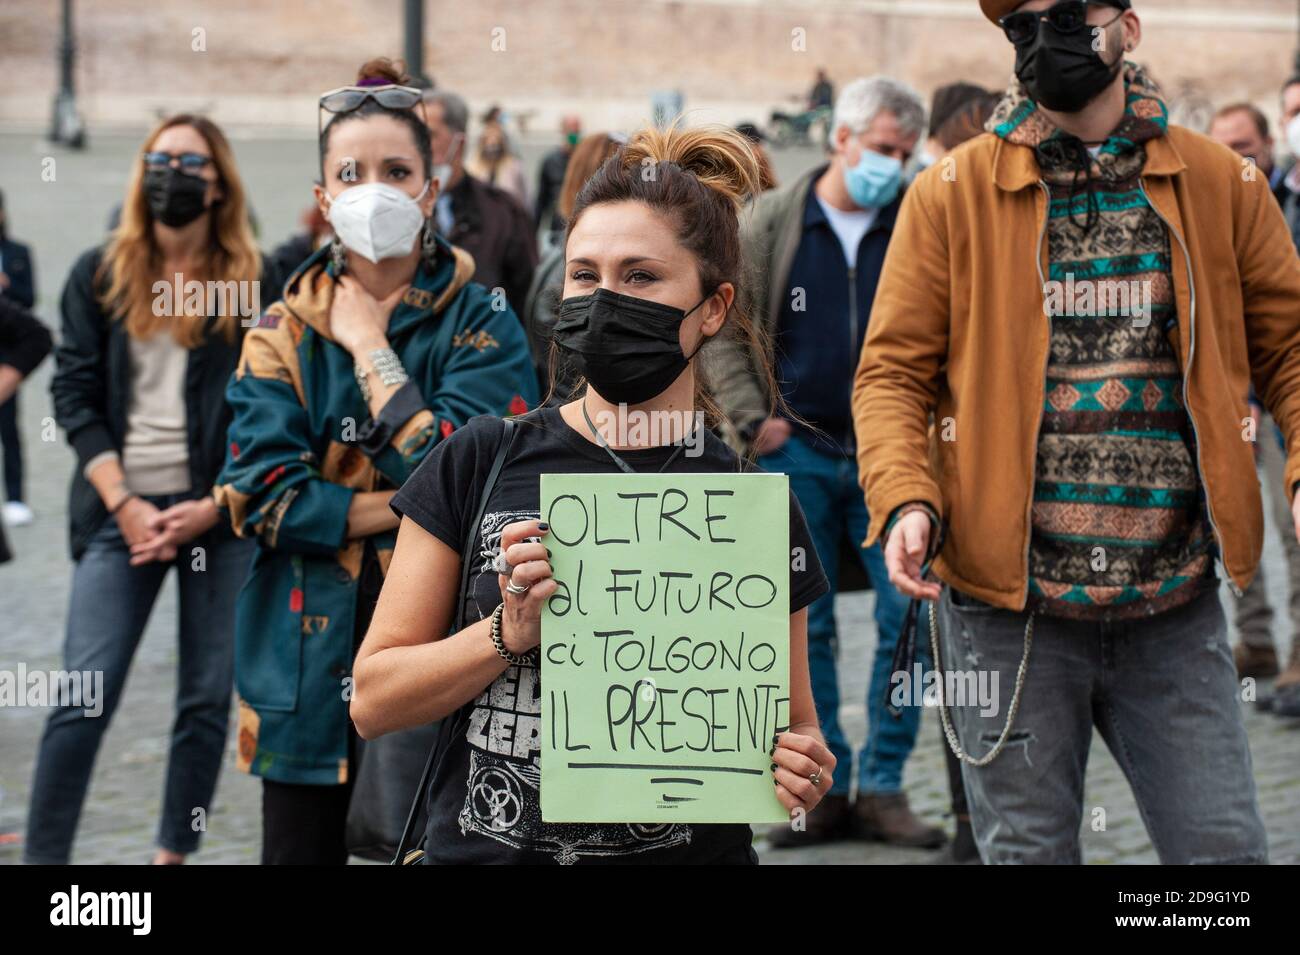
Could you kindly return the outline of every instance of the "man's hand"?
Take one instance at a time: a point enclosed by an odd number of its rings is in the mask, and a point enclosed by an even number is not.
[[[755,454],[760,456],[774,453],[788,440],[792,433],[791,423],[786,419],[778,417],[769,417],[760,426],[753,440],[753,446]]]
[[[1256,402],[1250,401],[1248,407],[1252,424],[1252,432],[1254,439],[1252,446],[1256,462],[1258,463],[1262,454],[1260,442],[1261,441],[1260,430],[1263,424],[1263,407]]]
[[[938,583],[924,581],[920,574],[928,551],[931,526],[930,516],[924,510],[913,510],[898,519],[888,537],[884,551],[885,562],[890,582],[902,593],[910,598],[937,600],[940,595],[940,587]],[[1300,517],[1297,517],[1297,527],[1300,528]]]

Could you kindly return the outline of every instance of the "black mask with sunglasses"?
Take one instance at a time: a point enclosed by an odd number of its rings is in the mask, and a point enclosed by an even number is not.
[[[1102,3],[1085,0],[1064,0],[1042,12],[1017,11],[1002,18],[998,21],[1008,38],[1016,47],[1016,75],[1036,103],[1057,112],[1072,113],[1083,109],[1112,82],[1122,67],[1123,57],[1118,55],[1113,63],[1106,63],[1097,47],[1096,33],[1109,28],[1129,7],[1128,0],[1112,0]],[[1089,5],[1110,7],[1121,11],[1104,24],[1090,26],[1086,20]]]

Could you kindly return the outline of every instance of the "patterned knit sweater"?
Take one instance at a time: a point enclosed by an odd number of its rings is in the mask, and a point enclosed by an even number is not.
[[[1030,605],[1049,615],[1093,620],[1130,618],[1156,613],[1184,603],[1213,582],[1213,549],[1196,460],[1195,437],[1183,400],[1181,371],[1167,334],[1176,324],[1169,231],[1140,188],[1139,179],[1146,161],[1145,142],[1165,134],[1168,113],[1157,89],[1136,66],[1125,64],[1127,103],[1124,117],[1103,145],[1091,148],[1055,127],[1017,83],[1008,91],[987,127],[1008,142],[1034,147],[1050,197],[1047,237],[1050,267],[1044,294],[1051,334],[1044,407],[1037,453],[1028,572]]]

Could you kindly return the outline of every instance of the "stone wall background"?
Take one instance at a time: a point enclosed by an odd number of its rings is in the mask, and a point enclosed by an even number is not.
[[[694,120],[760,120],[808,90],[816,67],[826,66],[837,87],[855,76],[884,71],[908,80],[927,95],[942,82],[962,78],[1001,88],[1011,73],[1012,52],[998,30],[983,19],[974,0],[426,0],[426,66],[439,84],[467,95],[476,114],[494,101],[549,135],[562,112],[577,111],[590,127],[630,127],[649,117],[652,90],[678,88]],[[147,126],[160,112],[200,108],[228,126],[283,130],[315,127],[314,95],[352,80],[357,66],[373,54],[399,55],[402,47],[402,0],[77,0],[75,17],[79,55],[76,79],[81,109],[91,128]],[[1276,117],[1278,87],[1292,69],[1298,5],[1290,0],[1137,0],[1147,33],[1137,58],[1153,70],[1175,103],[1197,106],[1189,118],[1198,119],[1208,104],[1248,98]],[[0,6],[0,60],[6,81],[0,94],[0,124],[11,129],[45,125],[57,82],[58,0],[5,0]],[[803,31],[804,50],[794,50],[797,29]],[[206,49],[195,51],[197,29]]]

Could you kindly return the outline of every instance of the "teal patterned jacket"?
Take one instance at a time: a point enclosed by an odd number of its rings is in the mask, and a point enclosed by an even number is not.
[[[517,414],[537,403],[537,385],[521,323],[501,297],[468,280],[475,267],[468,253],[441,242],[434,266],[423,264],[389,321],[388,339],[411,378],[373,421],[355,379],[353,357],[330,337],[328,320],[335,282],[325,249],[310,257],[286,283],[283,299],[270,307],[248,334],[226,397],[233,411],[225,465],[214,495],[238,535],[258,540],[258,552],[238,600],[236,619],[236,684],[239,700],[238,766],[254,774],[285,783],[336,784],[348,781],[349,707],[357,593],[365,541],[346,538],[347,512],[354,493],[399,488],[434,445],[478,414]],[[396,534],[390,531],[370,537],[386,573]]]

